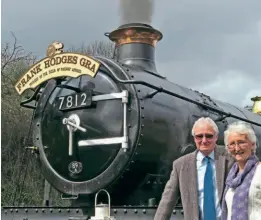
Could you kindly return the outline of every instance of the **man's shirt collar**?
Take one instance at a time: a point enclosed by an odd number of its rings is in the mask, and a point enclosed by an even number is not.
[[[204,153],[203,155],[200,151],[198,151],[197,156],[197,161],[203,162],[203,160],[205,157]],[[210,157],[214,162],[214,150],[207,156]]]

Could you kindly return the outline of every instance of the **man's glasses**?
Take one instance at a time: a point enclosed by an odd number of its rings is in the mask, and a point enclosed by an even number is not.
[[[194,136],[196,137],[195,138],[198,140],[202,140],[204,136],[207,140],[211,140],[214,136],[213,134],[198,134]]]
[[[241,148],[243,148],[247,146],[248,144],[248,142],[244,141],[239,141],[237,142],[233,142],[228,144],[228,148],[231,149],[233,149],[237,146]]]

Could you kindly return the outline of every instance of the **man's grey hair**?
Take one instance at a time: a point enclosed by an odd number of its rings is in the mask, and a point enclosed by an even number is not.
[[[252,143],[254,144],[254,149],[253,151],[255,154],[256,150],[256,141],[257,139],[254,131],[249,124],[246,123],[242,121],[238,121],[229,125],[225,132],[224,133],[224,140],[226,148],[228,147],[228,138],[230,134],[234,133],[238,134],[242,134],[247,135],[247,139]]]
[[[219,130],[216,124],[211,118],[207,117],[202,117],[198,119],[194,124],[192,128],[192,136],[196,135],[195,134],[194,129],[195,131],[195,127],[202,125],[208,125],[212,127],[216,135],[218,135],[219,131]]]

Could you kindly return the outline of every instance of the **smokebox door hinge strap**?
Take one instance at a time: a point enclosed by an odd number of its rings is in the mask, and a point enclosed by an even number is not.
[[[92,97],[92,101],[98,101],[107,100],[120,99],[122,100],[123,108],[123,136],[121,137],[104,138],[98,139],[92,139],[82,140],[78,142],[78,146],[80,147],[89,146],[102,145],[117,144],[121,144],[125,152],[127,151],[128,147],[128,136],[127,117],[127,107],[129,95],[127,90],[124,90],[120,93],[115,93],[100,95],[94,96]]]

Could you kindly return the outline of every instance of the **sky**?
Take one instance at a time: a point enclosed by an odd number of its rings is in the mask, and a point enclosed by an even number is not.
[[[77,0],[73,1],[63,0],[47,0],[43,1],[27,0],[2,0],[2,44],[13,40],[10,32],[13,32],[24,49],[39,57],[44,57],[49,44],[56,40],[65,43],[65,48],[78,47],[83,44],[87,45],[97,40],[109,40],[104,36],[104,32],[110,32],[125,22],[146,22],[163,33],[163,39],[156,45],[156,65],[159,73],[174,83],[202,92],[216,99],[242,107],[252,105],[251,96],[261,96],[261,0],[243,0],[161,0],[152,1],[148,0],[123,0]]]

